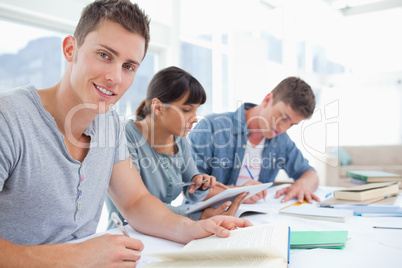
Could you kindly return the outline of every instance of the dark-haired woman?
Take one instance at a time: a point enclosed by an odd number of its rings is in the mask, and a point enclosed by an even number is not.
[[[126,123],[126,136],[131,158],[149,192],[161,200],[176,214],[185,215],[195,220],[204,219],[221,214],[233,216],[244,199],[245,194],[240,195],[232,202],[227,202],[216,208],[208,208],[203,211],[190,214],[185,214],[186,206],[172,206],[171,202],[177,198],[182,192],[187,200],[194,202],[202,201],[206,196],[209,189],[216,187],[226,187],[216,181],[215,177],[204,174],[199,174],[191,154],[191,149],[186,136],[197,121],[196,112],[198,107],[206,102],[206,94],[201,84],[187,72],[177,67],[169,67],[157,72],[149,84],[146,97],[139,106],[136,112],[136,121],[130,120]],[[118,212],[112,201],[108,198],[106,203],[109,210],[109,219],[112,212]],[[180,186],[184,183],[193,182],[194,184],[187,186]],[[114,227],[111,220],[108,228]]]

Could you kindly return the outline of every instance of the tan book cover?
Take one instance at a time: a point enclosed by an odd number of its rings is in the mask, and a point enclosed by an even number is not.
[[[361,201],[383,197],[395,194],[399,192],[398,182],[387,182],[385,183],[373,183],[355,186],[340,190],[334,192],[334,198],[338,199]]]

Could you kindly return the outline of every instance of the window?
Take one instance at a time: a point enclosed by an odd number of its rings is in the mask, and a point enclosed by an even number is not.
[[[262,35],[262,39],[266,42],[267,52],[267,60],[269,60],[278,63],[282,63],[282,41],[271,34],[266,32],[264,32],[260,35]]]
[[[322,74],[326,75],[337,74],[345,73],[345,67],[340,64],[330,61],[327,57],[325,48],[322,46],[320,46],[316,45],[318,46],[313,46],[313,71],[317,73],[318,74]]]
[[[299,69],[301,70],[305,70],[306,68],[306,52],[305,54],[306,46],[304,41],[302,42],[298,42],[297,45],[297,64]]]
[[[3,42],[0,46],[0,90],[8,90],[17,87],[29,84],[33,84],[37,89],[43,89],[55,85],[60,80],[65,68],[65,60],[62,54],[62,41],[66,35],[63,34],[38,28],[6,21],[0,20],[0,35],[7,37],[7,42]],[[137,73],[133,84],[123,97],[116,105],[116,109],[119,115],[126,117],[134,115],[137,108],[141,101],[145,98],[147,87],[156,70],[157,54],[149,50]]]
[[[207,102],[199,108],[199,113],[208,113],[212,111],[212,97],[213,99],[212,90],[212,50],[204,47],[191,44],[186,42],[182,42],[181,49],[182,56],[181,57],[181,67],[188,72],[198,80],[203,86],[207,96]]]
[[[401,82],[402,40],[397,33],[402,22],[402,8],[396,8],[352,16],[343,16],[335,11],[328,5],[314,1],[266,1],[254,0],[244,1],[222,0],[138,0],[139,4],[151,16],[151,50],[142,64],[131,88],[116,106],[118,113],[123,116],[133,115],[137,107],[144,98],[148,83],[155,72],[166,66],[176,65],[190,72],[201,82],[207,92],[207,103],[198,110],[200,115],[216,112],[232,111],[245,101],[256,103],[281,80],[289,75],[300,76],[318,91],[317,99],[322,109],[336,100],[339,104],[339,128],[341,144],[398,144],[402,142],[402,124],[386,122],[386,138],[380,139],[373,124],[366,128],[355,127],[361,120],[349,115],[361,112],[363,117],[388,118],[390,111],[395,117],[395,122],[401,122]],[[30,83],[42,88],[54,85],[60,78],[64,70],[65,62],[61,54],[61,41],[64,36],[59,33],[22,25],[0,19],[0,33],[3,39],[0,45],[0,91]],[[48,17],[52,11],[38,8],[35,12]],[[14,1],[16,6],[29,11],[29,7]],[[356,110],[355,100],[359,100],[360,109]],[[396,107],[397,112],[391,112],[388,107]],[[376,99],[366,97],[369,93],[375,95]],[[76,17],[65,17],[70,21],[75,21]]]
[[[2,42],[0,46],[0,90],[6,90],[29,84],[34,84],[38,89],[47,88],[57,83],[60,79],[64,70],[63,60],[61,46],[64,35],[54,32],[11,22],[0,20],[0,36],[8,41]]]

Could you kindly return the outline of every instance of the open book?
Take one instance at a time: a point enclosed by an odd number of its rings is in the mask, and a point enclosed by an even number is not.
[[[189,206],[186,211],[186,213],[190,213],[194,212],[199,211],[208,207],[217,207],[227,201],[232,201],[241,193],[247,192],[250,194],[247,196],[251,196],[260,192],[270,187],[273,183],[264,183],[260,184],[245,186],[230,188],[204,201],[199,202]]]
[[[288,224],[283,222],[276,222],[278,223],[260,225],[233,230],[228,238],[221,238],[214,236],[194,240],[183,247],[181,251],[166,253],[160,253],[146,254],[149,256],[159,258],[162,262],[154,262],[145,266],[146,268],[153,267],[252,267],[279,267],[277,268],[286,267],[289,260],[289,239],[290,229]]]
[[[259,214],[268,214],[270,210],[270,208],[267,202],[256,202],[258,203],[250,204],[244,204],[244,203],[240,205],[234,216],[237,217],[242,217],[250,215]]]

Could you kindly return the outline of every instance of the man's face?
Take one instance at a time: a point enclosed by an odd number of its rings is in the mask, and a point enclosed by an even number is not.
[[[273,96],[270,92],[265,98],[262,104],[262,108],[259,117],[259,128],[262,132],[265,138],[271,139],[278,135],[285,133],[291,126],[296,125],[305,119],[305,118],[296,113],[290,106],[281,101],[279,101],[274,104],[273,101]]]
[[[88,108],[96,106],[96,113],[105,113],[119,100],[132,84],[136,73],[144,56],[145,46],[145,39],[140,35],[129,32],[120,25],[110,21],[104,21],[99,25],[97,29],[91,32],[86,36],[82,46],[77,49],[75,45],[74,58],[71,67],[71,83],[74,95],[78,104],[89,104]]]

